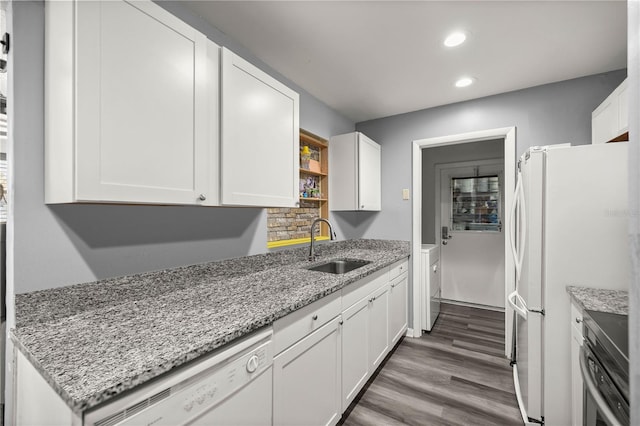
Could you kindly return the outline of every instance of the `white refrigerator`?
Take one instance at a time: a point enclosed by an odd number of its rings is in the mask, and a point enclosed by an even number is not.
[[[630,266],[628,244],[627,143],[597,145],[532,147],[521,157],[518,168],[518,182],[513,210],[516,225],[511,229],[512,245],[518,274],[515,292],[509,295],[508,313],[516,318],[513,357],[515,387],[524,421],[534,424],[543,420],[546,425],[571,425],[570,300],[565,288],[569,285],[609,289],[628,289]]]

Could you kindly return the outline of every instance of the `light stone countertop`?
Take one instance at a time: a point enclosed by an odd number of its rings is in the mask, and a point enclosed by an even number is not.
[[[628,315],[628,291],[622,290],[611,290],[581,287],[577,286],[567,286],[567,291],[573,300],[584,310],[590,310],[624,315]]]
[[[410,245],[405,241],[369,240],[350,240],[317,244],[318,261],[312,264],[307,261],[308,247],[304,247],[129,276],[16,295],[16,328],[12,330],[12,339],[16,345],[74,412],[79,413],[187,362],[209,353],[238,338],[271,324],[276,320],[393,263],[410,256]],[[304,268],[338,257],[368,260],[370,264],[342,275],[310,271]]]

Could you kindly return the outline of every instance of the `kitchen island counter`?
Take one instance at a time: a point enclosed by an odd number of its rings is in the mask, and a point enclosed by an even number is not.
[[[16,327],[12,332],[12,341],[74,412],[80,413],[190,361],[214,351],[228,343],[271,324],[276,320],[373,273],[409,256],[410,248],[407,241],[367,240],[350,240],[316,245],[318,260],[312,263],[307,260],[308,246],[271,253],[200,264],[16,295]],[[305,268],[336,258],[362,259],[372,263],[342,275],[310,271]]]

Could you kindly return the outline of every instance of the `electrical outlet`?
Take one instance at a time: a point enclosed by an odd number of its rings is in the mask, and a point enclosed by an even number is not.
[[[409,200],[410,198],[410,194],[409,189],[403,189],[402,192],[402,199],[405,200]]]

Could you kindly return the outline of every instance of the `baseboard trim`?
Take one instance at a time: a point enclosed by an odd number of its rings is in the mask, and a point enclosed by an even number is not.
[[[422,333],[422,330],[418,330],[418,334],[414,334],[414,329],[410,328],[407,328],[405,336],[412,338],[417,338],[421,337]]]

